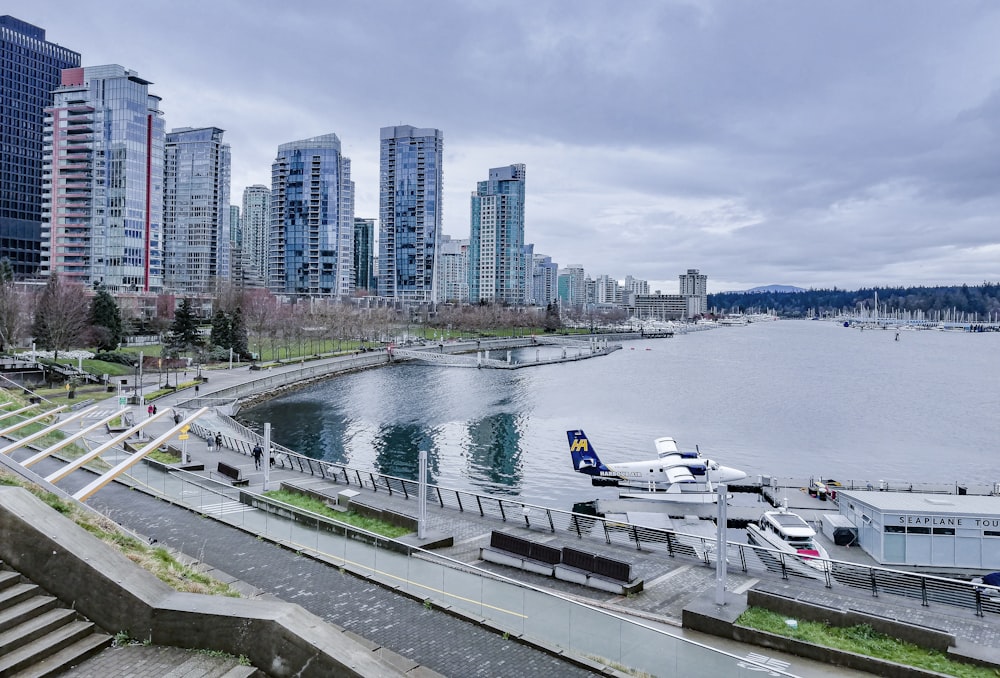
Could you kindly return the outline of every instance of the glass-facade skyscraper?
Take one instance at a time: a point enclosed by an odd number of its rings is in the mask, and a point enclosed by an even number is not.
[[[354,184],[350,177],[350,160],[341,155],[341,142],[335,133],[280,145],[276,159],[272,165],[271,220],[269,258],[269,287],[274,293],[312,296],[349,296],[353,290]]]
[[[267,279],[268,249],[271,214],[271,189],[264,185],[256,184],[244,188],[242,203],[242,215],[240,224],[242,252],[243,276],[243,285],[253,287],[263,287]]]
[[[476,191],[472,196],[472,213],[469,252],[469,293],[471,302],[497,302],[513,305],[524,305],[528,297],[526,288],[530,269],[526,262],[524,236],[525,164],[514,164],[504,167],[489,169],[489,180],[478,182]]]
[[[199,128],[182,128],[173,130],[166,135],[164,175],[164,287],[166,291],[178,293],[210,293],[216,283],[229,281],[231,276],[229,203],[231,158],[229,144],[223,142],[223,130],[215,127]]]
[[[371,218],[363,218],[355,217],[354,224],[354,265],[355,287],[359,290],[366,290],[370,294],[375,294],[374,246],[375,242],[374,224],[375,220]]]
[[[52,106],[46,110],[41,267],[44,276],[56,271],[64,280],[89,286],[102,286],[111,292],[161,292],[163,283],[162,226],[163,170],[165,132],[159,97],[148,93],[149,81],[117,64],[62,70],[61,85],[55,92]]]
[[[0,259],[7,258],[11,263],[15,276],[20,278],[37,274],[41,262],[43,134],[44,109],[52,103],[52,91],[59,86],[62,69],[80,67],[81,54],[45,40],[45,30],[8,15],[0,16]]]
[[[443,134],[439,129],[405,126],[383,127],[380,131],[380,187],[378,296],[414,302],[431,302],[435,300],[435,268],[437,264],[442,214],[442,174]]]

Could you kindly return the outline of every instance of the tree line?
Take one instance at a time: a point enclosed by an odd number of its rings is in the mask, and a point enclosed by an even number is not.
[[[977,314],[981,318],[1000,313],[1000,284],[985,282],[979,286],[897,287],[874,287],[855,290],[826,289],[806,290],[798,292],[727,292],[708,295],[708,307],[722,313],[774,310],[780,315],[790,317],[824,316],[855,312],[863,308],[873,308],[876,294],[879,306],[891,312],[901,311],[930,313],[952,311],[968,314]]]

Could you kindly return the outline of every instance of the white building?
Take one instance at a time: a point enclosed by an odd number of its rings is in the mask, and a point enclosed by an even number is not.
[[[995,570],[1000,570],[1000,496],[951,495],[902,492],[846,490],[839,492],[840,511],[857,527],[859,543],[863,550],[883,565],[931,566]]]
[[[242,252],[243,275],[244,285],[262,288],[268,278],[268,248],[271,212],[271,190],[267,186],[258,184],[249,186],[244,189],[242,200],[242,214],[240,224]]]
[[[438,271],[437,293],[438,301],[443,302],[464,303],[469,301],[469,239],[453,239],[449,236],[443,235],[441,240],[437,271]]]

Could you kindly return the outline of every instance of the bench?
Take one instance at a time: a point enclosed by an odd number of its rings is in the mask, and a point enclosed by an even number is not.
[[[567,547],[560,549],[502,532],[492,531],[489,547],[480,547],[480,556],[482,560],[513,567],[621,595],[626,595],[642,591],[644,580],[632,578],[631,564]]]
[[[554,576],[554,566],[561,561],[561,553],[559,549],[502,532],[495,531],[491,532],[490,547],[481,547],[480,552],[481,559],[499,564],[505,565],[548,576]]]
[[[562,550],[562,560],[554,569],[554,576],[559,579],[577,583],[613,593],[634,593],[642,590],[643,584],[642,580],[633,580],[629,563],[570,548],[565,546]]]
[[[231,479],[232,486],[244,486],[249,484],[249,479],[242,476],[241,469],[227,464],[219,461],[217,469],[218,473]]]

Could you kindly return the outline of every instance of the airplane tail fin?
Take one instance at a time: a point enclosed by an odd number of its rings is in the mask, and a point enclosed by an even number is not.
[[[603,472],[608,472],[607,468],[600,460],[585,434],[582,430],[567,431],[567,437],[574,468],[578,472],[597,477]]]

